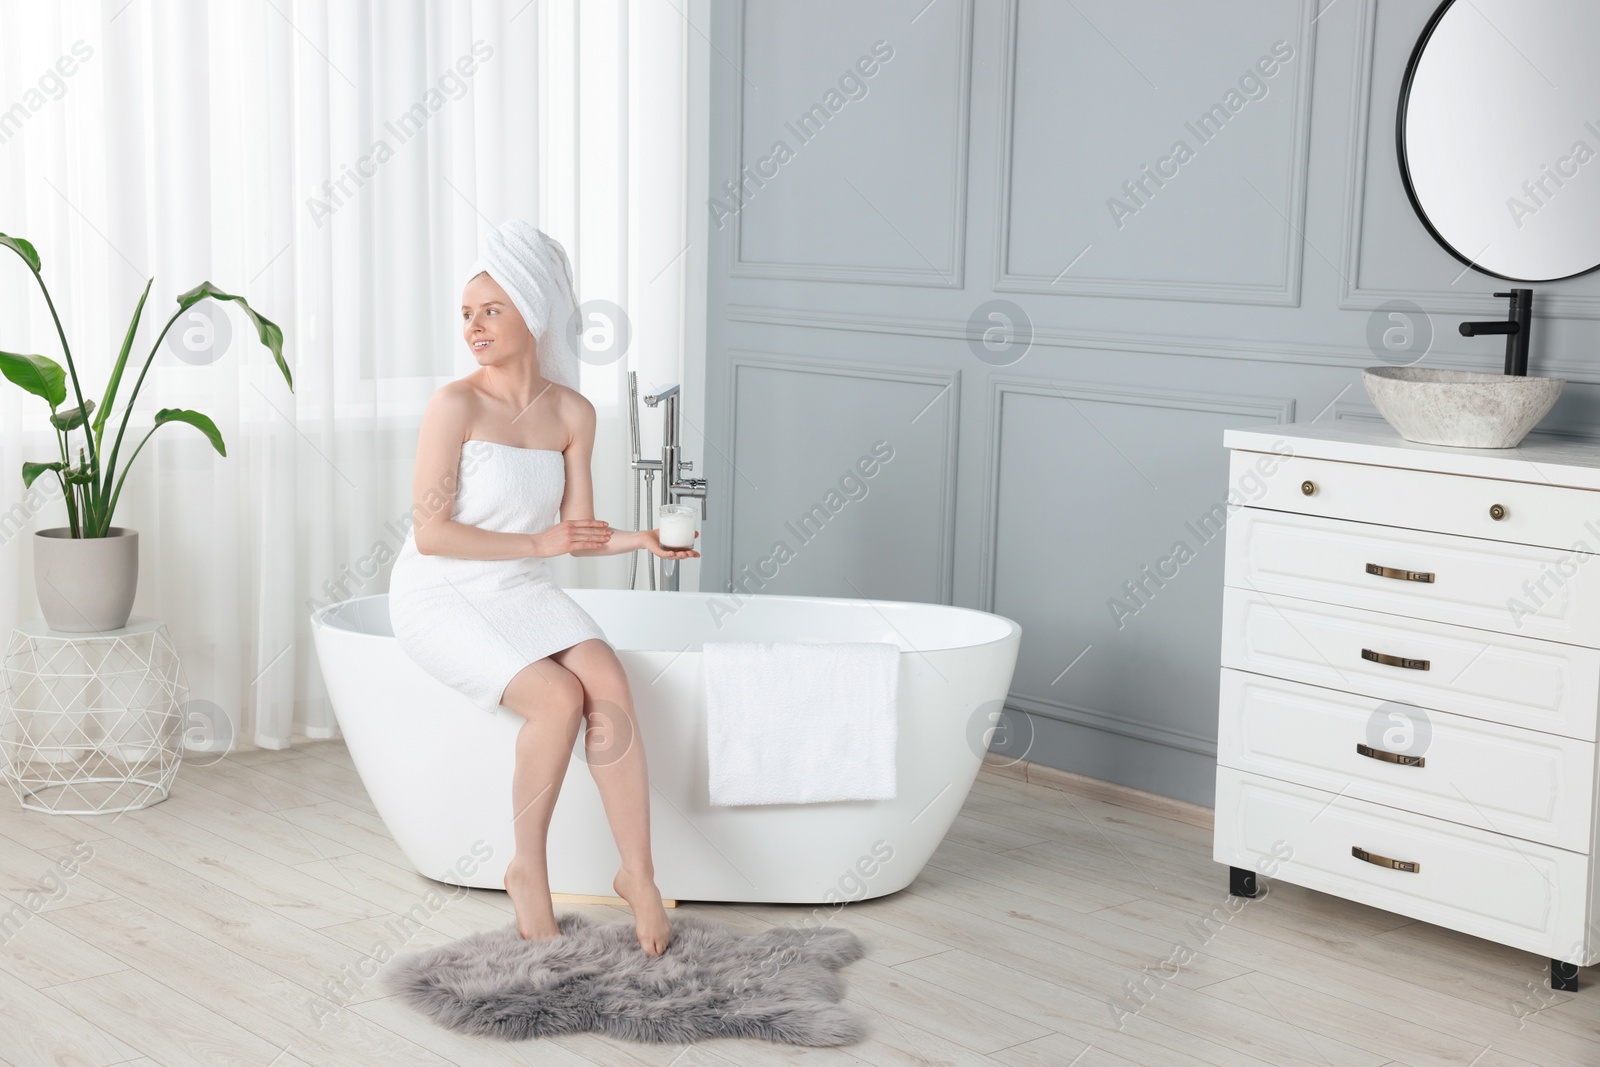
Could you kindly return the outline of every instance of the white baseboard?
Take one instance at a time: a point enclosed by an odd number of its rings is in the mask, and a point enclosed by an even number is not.
[[[1214,809],[1058,769],[1044,764],[993,753],[987,753],[980,773],[1053,789],[1171,818],[1208,829],[1213,828]]]

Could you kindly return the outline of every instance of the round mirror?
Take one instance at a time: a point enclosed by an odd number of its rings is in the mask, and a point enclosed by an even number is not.
[[[1600,268],[1600,61],[1600,3],[1588,0],[1444,0],[1423,31],[1406,70],[1395,131],[1402,178],[1414,208],[1430,232],[1454,257],[1485,273],[1510,280],[1551,282]]]

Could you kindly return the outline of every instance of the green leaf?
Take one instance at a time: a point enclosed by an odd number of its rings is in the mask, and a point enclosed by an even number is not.
[[[5,377],[29,392],[46,400],[52,409],[58,407],[66,398],[66,373],[58,363],[42,355],[23,355],[0,351],[0,371]]]
[[[85,412],[77,406],[63,411],[57,411],[51,414],[50,421],[58,430],[67,431],[82,425],[85,421]],[[95,405],[94,400],[86,400],[85,405],[89,412],[93,412]]]
[[[65,469],[63,477],[68,484],[88,484],[92,481],[93,473],[87,466],[83,465],[76,468]]]
[[[110,413],[141,317],[143,309],[154,278],[149,280],[137,304],[107,385],[101,404],[92,424],[97,444],[101,440],[105,423]]]
[[[178,297],[180,312],[206,298],[235,301],[239,303],[256,328],[260,341],[271,351],[292,392],[293,386],[291,373],[282,353],[283,345],[282,331],[276,324],[254,311],[242,296],[225,293],[207,281]]]
[[[209,417],[199,412],[187,409],[166,408],[158,411],[153,422],[157,427],[168,422],[181,422],[189,424],[201,430],[209,439],[219,454],[226,456],[225,445],[218,429]]]
[[[20,255],[36,275],[42,270],[42,264],[39,255],[32,244],[24,239],[10,237],[0,232],[0,246],[10,247]]]
[[[22,472],[25,487],[30,487],[35,479],[41,474],[48,470],[63,471],[67,465],[64,461],[44,462],[35,462],[29,461],[23,463]]]

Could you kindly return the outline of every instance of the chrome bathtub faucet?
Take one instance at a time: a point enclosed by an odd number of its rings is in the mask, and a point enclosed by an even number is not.
[[[641,530],[640,494],[644,495],[644,515],[655,516],[654,481],[657,471],[663,474],[662,503],[677,503],[686,498],[700,498],[702,521],[706,516],[706,480],[702,478],[684,478],[681,473],[692,470],[692,462],[680,459],[678,406],[680,399],[680,385],[668,385],[643,398],[645,404],[653,408],[664,403],[662,457],[658,460],[642,460],[638,419],[637,372],[629,371],[631,460],[630,467],[635,476],[633,499],[633,529]],[[675,591],[679,589],[680,567],[663,568],[661,589]],[[638,553],[631,553],[629,561],[629,589],[634,588]],[[650,569],[650,589],[656,589],[656,558],[652,555],[647,562]]]

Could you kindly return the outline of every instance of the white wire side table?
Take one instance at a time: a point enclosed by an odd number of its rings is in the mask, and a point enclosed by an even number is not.
[[[6,779],[24,809],[57,814],[110,814],[148,806],[167,798],[183,754],[182,711],[188,692],[178,655],[163,621],[134,615],[122,629],[79,633],[50,630],[42,618],[13,628],[0,671],[0,758]]]

